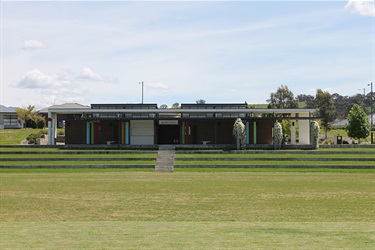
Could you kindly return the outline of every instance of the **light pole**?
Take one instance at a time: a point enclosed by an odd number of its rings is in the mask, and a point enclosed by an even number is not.
[[[138,83],[142,85],[142,102],[141,102],[143,105],[144,91],[144,82],[142,81],[143,82]]]
[[[370,115],[371,117],[370,116],[371,122],[370,127],[371,143],[372,144],[374,144],[373,135],[373,84],[372,82],[367,86],[371,86],[370,99],[371,97],[370,104]]]

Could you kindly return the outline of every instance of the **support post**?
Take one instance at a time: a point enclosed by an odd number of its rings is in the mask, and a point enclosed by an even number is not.
[[[57,115],[56,113],[48,112],[48,145],[55,145],[56,141],[57,131]]]
[[[246,123],[246,143],[247,145],[250,144],[250,125],[248,121]]]
[[[291,120],[291,140],[290,144],[293,145],[297,144],[296,143],[296,124],[297,126],[296,122],[298,121],[294,120]]]

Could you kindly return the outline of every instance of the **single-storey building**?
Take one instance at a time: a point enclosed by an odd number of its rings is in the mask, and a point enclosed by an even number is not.
[[[38,114],[44,117],[47,122],[48,120],[48,110],[58,110],[60,109],[65,110],[88,109],[91,107],[76,103],[66,103],[64,104],[59,105],[55,105],[45,108],[44,108],[38,111]],[[59,114],[57,118],[57,127],[60,128],[64,128],[65,126],[65,120],[70,119],[68,118],[72,115],[66,114]]]
[[[48,109],[48,136],[50,145],[55,144],[57,126],[58,122],[57,117],[61,115],[65,116],[65,145],[86,144],[153,145],[173,144],[180,145],[196,145],[200,144],[229,145],[235,144],[235,139],[232,134],[234,121],[241,117],[246,129],[246,145],[268,145],[273,144],[273,125],[275,121],[283,119],[292,120],[292,128],[291,143],[296,145],[296,126],[299,125],[299,145],[310,145],[310,121],[314,119],[312,114],[316,111],[312,109],[250,109],[247,104],[183,104],[178,108],[158,108],[157,104],[92,104],[90,109],[86,107],[73,109],[65,108],[56,108],[52,107]]]
[[[19,123],[19,118],[16,112],[16,108],[14,107],[8,107],[1,105],[0,106],[0,129],[15,129],[22,128],[22,126],[20,122]]]

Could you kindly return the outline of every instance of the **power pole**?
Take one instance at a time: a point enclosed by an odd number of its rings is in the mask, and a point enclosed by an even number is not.
[[[142,85],[142,102],[141,102],[143,105],[144,95],[144,82],[142,81],[143,82],[138,83]]]

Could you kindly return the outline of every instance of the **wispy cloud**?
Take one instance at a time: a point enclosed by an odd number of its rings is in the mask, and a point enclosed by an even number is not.
[[[85,92],[82,86],[75,81],[75,78],[65,74],[61,75],[49,75],[44,73],[37,69],[33,69],[25,74],[19,82],[14,86],[18,89],[32,91],[33,95],[41,96],[37,103],[48,103],[55,102],[57,99],[62,102],[80,101],[84,100],[83,95]]]
[[[165,84],[158,82],[160,83],[146,83],[146,86],[151,89],[161,91],[165,91],[169,89],[169,87]]]
[[[347,9],[352,11],[353,12],[358,13],[365,16],[375,16],[375,4],[374,0],[349,0],[345,7]]]
[[[23,50],[35,50],[42,49],[46,47],[45,44],[40,41],[36,40],[26,40],[23,42],[23,46],[20,48]]]
[[[113,83],[117,83],[118,81],[118,79],[110,77],[105,77],[95,72],[89,68],[87,67],[86,67],[82,69],[82,74],[77,77],[76,79],[79,80],[87,81],[100,82]]]
[[[72,75],[74,74],[48,75],[43,73],[39,70],[35,69],[28,71],[16,85],[17,88],[35,89],[58,88],[74,84],[77,85],[78,83],[89,82],[100,82],[104,83],[107,82],[114,83],[119,81],[114,78],[108,77],[104,77],[97,73],[93,71],[89,68],[86,67],[82,69],[82,73],[77,76]]]

